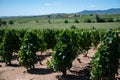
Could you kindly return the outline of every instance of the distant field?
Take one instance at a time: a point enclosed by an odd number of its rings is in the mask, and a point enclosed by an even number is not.
[[[26,17],[18,18],[9,18],[3,19],[7,21],[12,20],[15,22],[13,23],[15,24],[6,26],[7,28],[22,29],[42,29],[46,28],[53,29],[53,28],[58,29],[71,29],[69,28],[73,25],[76,26],[77,29],[92,29],[93,27],[97,29],[110,29],[108,28],[116,29],[120,28],[120,22],[112,22],[96,23],[97,22],[92,23],[88,23],[84,22],[85,20],[90,19],[93,21],[95,21],[95,15],[81,15],[83,16],[79,16],[71,18],[47,18],[47,19],[36,17],[32,17],[28,18],[30,17],[26,18],[28,17],[24,18]],[[99,15],[100,17],[105,18],[112,18],[117,19],[119,18],[120,20],[120,14],[113,15],[113,14],[111,15]],[[74,23],[75,19],[78,19],[80,23]],[[68,20],[68,23],[64,23],[64,20]],[[48,20],[50,20],[50,25],[48,21]],[[1,28],[5,28],[3,27],[5,26],[1,27]]]
[[[57,23],[51,24],[53,23],[49,24],[45,23],[47,24],[41,24],[39,23],[37,24],[33,22],[31,22],[27,23],[17,24],[17,23],[13,25],[6,27],[8,28],[23,29],[29,29],[27,28],[32,29],[40,29],[47,28],[52,29],[50,28],[54,29],[52,28],[63,29],[71,29],[69,28],[73,25],[75,25],[77,29],[92,29],[94,27],[97,29],[107,29],[111,28],[112,29],[116,29],[120,27],[120,23],[66,23],[68,24],[62,23]]]

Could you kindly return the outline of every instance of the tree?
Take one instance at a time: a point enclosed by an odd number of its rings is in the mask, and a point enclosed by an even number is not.
[[[117,16],[116,22],[120,22],[120,20]]]
[[[76,20],[74,21],[75,23],[79,23],[78,19],[74,19]]]
[[[36,19],[36,23],[39,23],[38,19],[37,21]]]
[[[2,21],[2,25],[6,26],[7,24],[7,22],[6,21]]]
[[[85,19],[85,22],[90,23],[92,22],[91,19],[87,19],[86,21]]]
[[[14,24],[14,23],[11,19],[8,23],[11,25]]]
[[[96,13],[96,22],[99,22],[97,23],[101,22],[105,22],[105,19],[104,18],[100,18]]]
[[[107,21],[110,22],[114,22],[114,19],[112,18],[108,18]]]
[[[48,15],[48,18],[51,18],[51,15]]]
[[[68,20],[65,20],[64,23],[68,23]]]
[[[48,21],[49,25],[51,22],[49,19]]]
[[[4,25],[5,27],[7,24],[7,22],[2,20],[1,18],[0,20],[0,26]]]
[[[93,14],[90,14],[90,16],[93,16]]]
[[[73,25],[69,28],[72,29],[76,29],[76,27],[77,26]]]
[[[100,22],[100,18],[96,13],[96,22]]]
[[[2,24],[2,20],[0,18],[0,27]]]
[[[74,17],[77,17],[76,13],[75,15],[74,13]]]

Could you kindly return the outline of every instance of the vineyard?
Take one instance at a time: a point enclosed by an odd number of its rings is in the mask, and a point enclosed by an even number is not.
[[[85,30],[67,29],[59,30],[52,29],[32,30],[22,29],[18,30],[14,29],[0,29],[0,61],[5,63],[8,66],[12,65],[11,61],[14,59],[18,60],[19,64],[27,69],[27,71],[32,70],[30,69],[35,69],[35,64],[41,59],[44,52],[45,51],[49,49],[52,49],[52,56],[51,60],[48,60],[47,63],[48,69],[52,69],[55,71],[63,72],[62,73],[63,75],[61,76],[65,78],[67,75],[67,70],[70,70],[71,66],[72,68],[72,63],[77,56],[84,53],[84,56],[87,57],[88,51],[89,49],[93,48],[98,51],[93,55],[95,56],[91,59],[93,59],[91,63],[92,67],[89,74],[90,74],[90,79],[95,80],[113,80],[115,79],[115,75],[118,74],[119,63],[120,55],[120,31],[118,30],[95,30],[97,29]],[[41,52],[41,55],[38,56],[36,52],[39,52],[37,51]]]

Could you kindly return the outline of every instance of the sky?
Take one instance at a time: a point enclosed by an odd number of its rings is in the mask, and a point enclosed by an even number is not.
[[[50,14],[55,13],[72,13],[79,12],[83,10],[103,10],[113,8],[120,8],[120,0],[0,0],[0,16],[23,16],[38,15]]]

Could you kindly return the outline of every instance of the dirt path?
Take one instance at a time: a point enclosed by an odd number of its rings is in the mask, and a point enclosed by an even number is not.
[[[38,64],[40,63],[35,64],[35,68],[37,69],[33,70],[27,72],[25,68],[23,67],[21,67],[19,66],[17,61],[15,60],[12,61],[13,64],[17,64],[16,65],[10,66],[5,66],[5,63],[0,62],[0,65],[2,65],[2,67],[0,67],[0,80],[65,80],[65,79],[56,79],[60,76],[59,75],[63,74],[60,72],[54,72],[53,70],[47,69],[47,65],[46,64],[47,60],[50,60],[51,58],[51,56],[48,56],[44,57],[44,58],[42,62],[43,65]],[[89,70],[91,66],[90,67],[90,62],[92,59],[91,57],[94,55],[95,51],[96,50],[90,49],[88,55],[88,57],[84,57],[83,53],[82,55],[81,53],[73,62],[73,66],[70,70],[69,72],[69,70],[67,71],[68,77],[66,79],[67,80],[89,80]],[[79,63],[79,58],[80,60],[81,63]],[[119,68],[119,73],[120,73],[120,69]],[[118,77],[120,78],[120,74],[119,75]],[[46,55],[45,53],[44,55]]]

